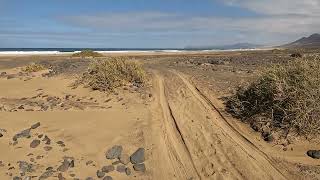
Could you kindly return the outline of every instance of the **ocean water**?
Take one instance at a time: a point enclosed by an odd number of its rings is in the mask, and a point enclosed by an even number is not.
[[[117,53],[144,52],[144,53],[151,52],[181,52],[186,51],[188,50],[180,49],[133,49],[129,49],[123,48],[125,49],[117,48],[0,48],[0,54],[9,54],[7,55],[14,54],[63,54],[69,54],[79,52],[85,49],[89,49],[97,52],[104,53]]]
[[[0,55],[37,55],[46,54],[53,55],[58,54],[56,55],[63,54],[70,54],[74,53],[79,52],[85,49],[89,49],[97,52],[104,53],[145,53],[162,52],[175,53],[192,51],[207,52],[214,51],[212,52],[219,51],[244,51],[257,50],[261,50],[259,49],[231,49],[227,50],[205,49],[154,49],[134,49],[122,48],[124,49],[118,48],[0,48]]]

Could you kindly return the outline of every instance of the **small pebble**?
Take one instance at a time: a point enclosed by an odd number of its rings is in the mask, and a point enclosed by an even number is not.
[[[31,126],[31,129],[35,129],[39,127],[40,127],[40,122],[37,123]]]
[[[118,172],[122,173],[126,171],[126,166],[122,165],[118,165],[116,169]]]
[[[104,177],[105,176],[105,172],[103,172],[99,170],[96,172],[97,177],[100,178]]]
[[[104,180],[112,180],[114,179],[110,176],[107,176],[102,179]]]
[[[145,172],[146,169],[144,164],[135,164],[133,167],[135,171]]]
[[[36,148],[39,144],[40,146],[40,140],[33,140],[30,144],[31,149],[32,148]]]
[[[45,151],[49,151],[52,150],[52,147],[48,146],[45,146],[44,149]]]
[[[113,165],[110,165],[102,167],[101,171],[106,172],[104,173],[108,173],[114,171],[115,169]]]
[[[126,175],[129,176],[131,175],[131,170],[128,166],[125,171]]]

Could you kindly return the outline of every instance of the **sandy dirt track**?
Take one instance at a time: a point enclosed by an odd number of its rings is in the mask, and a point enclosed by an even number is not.
[[[160,73],[155,70],[154,74],[157,91],[157,101],[161,106],[163,121],[162,129],[163,135],[163,140],[165,144],[163,151],[169,154],[169,162],[163,166],[163,170],[172,169],[171,173],[173,176],[168,178],[185,179],[285,179],[284,175],[275,167],[265,154],[258,149],[229,125],[221,114],[214,106],[212,102],[207,99],[186,79],[182,73],[175,71],[169,71],[165,73]],[[159,118],[160,114],[154,117]],[[172,167],[168,167],[169,163]]]
[[[25,161],[34,164],[34,171],[25,175],[37,179],[50,167],[55,170],[53,175],[47,179],[57,179],[58,173],[57,169],[65,156],[75,158],[75,167],[61,174],[67,179],[85,179],[89,177],[97,178],[96,172],[104,166],[112,164],[117,167],[116,160],[108,160],[105,155],[106,151],[115,145],[122,145],[125,153],[130,155],[139,148],[145,148],[145,158],[146,172],[135,172],[132,164],[125,165],[132,170],[131,176],[115,171],[107,173],[115,179],[175,179],[179,180],[206,179],[275,179],[318,179],[317,167],[318,161],[305,156],[306,149],[318,147],[295,144],[288,146],[288,150],[284,151],[281,145],[274,146],[270,143],[264,142],[259,135],[246,125],[234,119],[224,111],[224,106],[218,96],[209,88],[208,84],[201,84],[199,80],[195,79],[199,71],[189,64],[195,72],[191,73],[177,66],[170,66],[168,62],[172,62],[170,56],[167,61],[145,61],[150,80],[145,90],[128,86],[121,88],[115,93],[108,94],[81,87],[74,89],[70,86],[75,79],[70,74],[80,72],[85,68],[85,61],[77,64],[72,73],[66,72],[69,66],[62,69],[60,74],[50,77],[35,76],[30,78],[22,75],[12,79],[0,78],[0,128],[6,130],[0,140],[0,159],[4,166],[0,166],[0,180],[12,179],[16,175],[20,176],[18,161]],[[16,133],[29,127],[36,122],[41,122],[41,126],[33,131],[31,138],[20,139],[18,144],[13,145],[12,138]],[[35,139],[40,139],[38,135],[47,135],[52,141],[52,150],[48,151],[44,150],[46,146],[43,142],[36,148],[30,148],[30,143]],[[20,60],[15,60],[16,64],[4,63],[2,71],[12,72],[12,66],[21,67]],[[57,141],[65,142],[65,147],[60,147]],[[210,88],[216,89],[217,83],[211,83]],[[230,73],[228,70],[221,73]],[[198,68],[204,67],[199,64]]]

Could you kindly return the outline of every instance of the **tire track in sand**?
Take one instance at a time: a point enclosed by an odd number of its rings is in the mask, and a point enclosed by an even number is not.
[[[186,136],[191,137],[194,135],[203,135],[202,141],[208,141],[207,143],[203,142],[191,142],[199,139],[186,138],[186,144],[191,146],[191,157],[195,160],[196,168],[200,171],[200,176],[206,178],[217,178],[248,179],[250,174],[251,179],[286,179],[282,173],[278,169],[273,166],[271,161],[268,157],[246,138],[233,128],[222,115],[212,102],[187,80],[182,73],[176,71],[172,71],[173,74],[180,78],[180,79],[188,92],[187,93],[192,96],[181,101],[178,100],[179,104],[184,104],[188,105],[187,99],[192,99],[192,103],[188,104],[196,104],[195,107],[183,107],[190,111],[197,108],[202,109],[202,113],[210,112],[209,113],[212,120],[208,121],[204,120],[197,120],[201,128],[199,129],[192,127],[188,129],[187,123],[180,123],[182,127],[181,128],[181,136]],[[222,173],[217,176],[208,176],[204,170],[203,172],[203,163],[209,163],[211,162],[220,168],[225,169],[232,174],[226,176]],[[214,136],[218,137],[221,142],[219,146],[215,150],[222,152],[220,155],[212,155],[208,149],[213,148],[208,145],[211,143]],[[172,112],[177,114],[177,126],[179,126],[179,121],[184,121],[184,119],[192,117],[184,111],[182,111],[177,108],[179,110]],[[195,146],[203,152],[200,156],[196,149],[192,152],[193,146]],[[210,125],[215,128],[212,129],[203,127]],[[203,161],[206,157],[208,161]],[[205,132],[209,130],[213,132]]]
[[[154,157],[158,163],[154,163],[161,169],[158,174],[154,174],[155,178],[165,177],[172,179],[201,179],[198,173],[192,160],[191,155],[186,145],[182,135],[173,115],[170,107],[166,98],[164,82],[163,78],[156,73],[154,73],[154,83],[157,87],[155,89],[157,95],[155,104],[159,105],[160,110],[159,112],[159,108],[155,113],[154,117],[155,122],[157,120],[161,122],[161,134],[156,134],[154,138],[160,138],[159,147],[158,151],[157,149],[158,157]],[[163,173],[168,173],[168,171],[175,173],[172,175],[163,175]],[[155,141],[159,141],[159,140],[152,140]]]

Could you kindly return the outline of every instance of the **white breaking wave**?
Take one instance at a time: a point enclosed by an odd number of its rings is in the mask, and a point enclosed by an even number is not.
[[[168,53],[174,53],[193,52],[218,52],[237,51],[251,51],[268,50],[268,48],[264,48],[260,49],[239,49],[219,50],[214,49],[202,50],[130,50],[106,51],[95,51],[99,53],[104,53],[106,54],[111,53],[109,54],[116,53],[157,53],[161,52]],[[81,51],[68,52],[52,51],[0,51],[0,55],[56,55],[71,54],[81,52]]]
[[[45,55],[58,54],[62,54],[62,52],[56,51],[0,51],[0,55],[41,55],[41,54]]]

